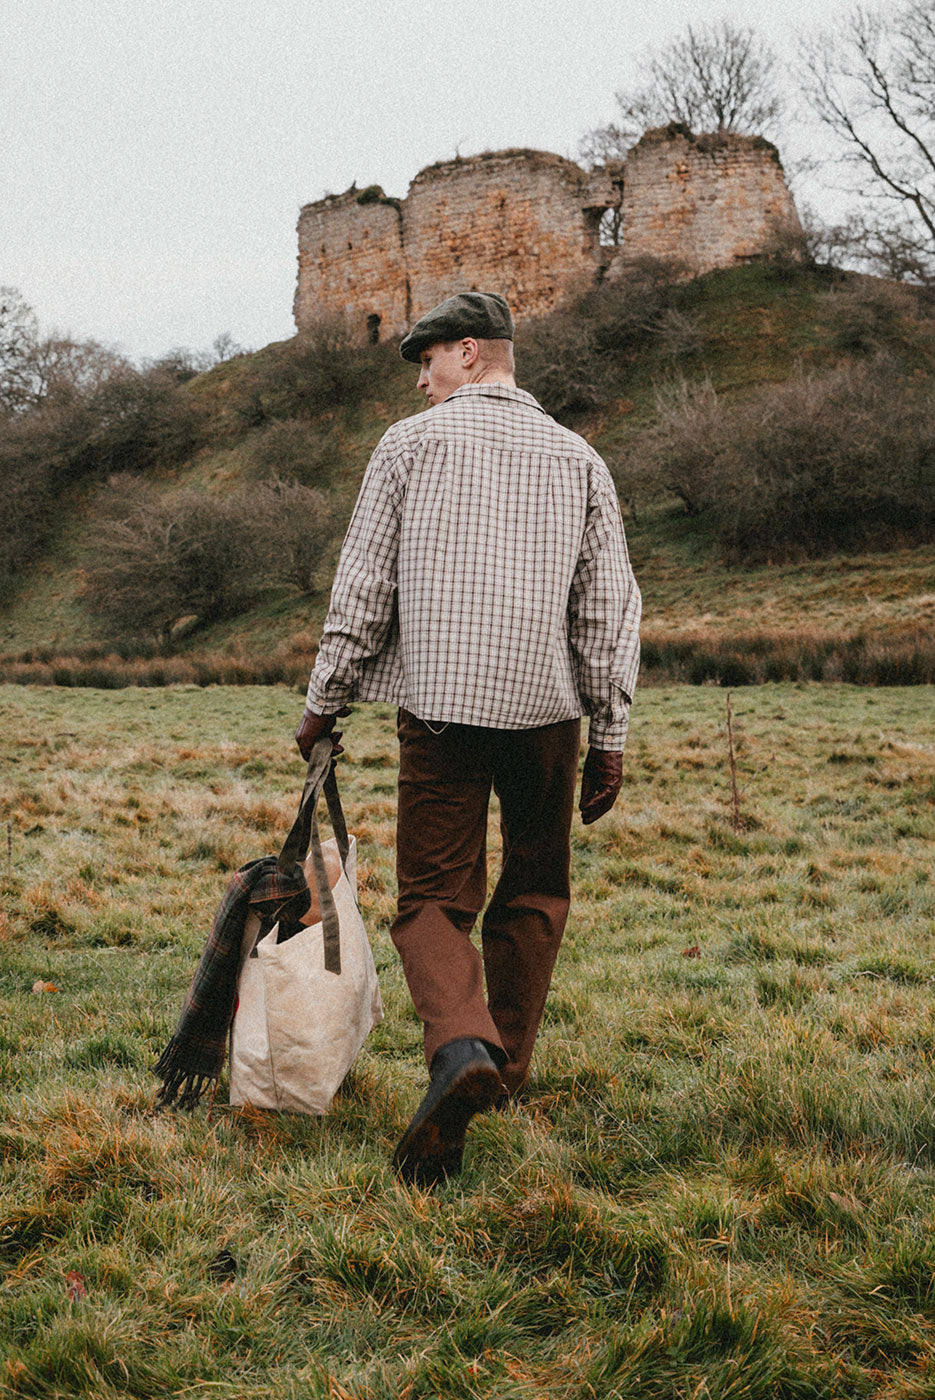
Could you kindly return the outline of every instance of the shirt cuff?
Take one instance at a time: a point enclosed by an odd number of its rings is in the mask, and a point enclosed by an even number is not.
[[[623,714],[618,713],[614,720],[606,721],[592,715],[589,725],[589,747],[611,752],[620,752],[624,750],[628,730],[629,716],[629,705]]]
[[[314,668],[311,673],[306,696],[306,708],[314,714],[334,714],[346,704],[355,698],[353,686],[346,683],[339,684],[334,682],[334,673],[332,668]]]

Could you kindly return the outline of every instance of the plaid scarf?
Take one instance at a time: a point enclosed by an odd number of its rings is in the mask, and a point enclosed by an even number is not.
[[[296,864],[288,875],[279,870],[276,857],[268,856],[244,865],[234,873],[214,918],[210,934],[185,999],[176,1031],[153,1070],[163,1082],[156,1099],[160,1107],[176,1104],[179,1108],[194,1109],[210,1081],[218,1079],[223,1067],[230,1026],[236,1006],[238,976],[245,953],[244,934],[247,917],[252,912],[260,916],[260,938],[279,920],[285,932],[290,925],[296,925],[312,903],[301,864]]]

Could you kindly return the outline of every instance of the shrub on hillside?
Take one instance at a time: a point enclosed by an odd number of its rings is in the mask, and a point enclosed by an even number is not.
[[[71,475],[141,472],[178,463],[191,453],[198,441],[198,418],[191,399],[183,393],[174,374],[162,367],[139,371],[127,366],[123,371],[112,376],[84,402],[86,430],[76,442],[71,464]]]
[[[354,413],[364,401],[377,398],[399,380],[403,367],[395,347],[389,343],[369,344],[356,337],[342,319],[323,320],[319,324],[256,362],[251,372],[239,378],[231,405],[243,421],[255,427],[274,419],[308,419],[339,411]]]
[[[0,597],[8,590],[16,577],[33,563],[45,538],[52,499],[52,475],[49,464],[22,435],[19,422],[8,422],[0,427],[0,491],[3,501],[3,509],[0,513]]]
[[[251,525],[255,549],[261,552],[268,581],[281,583],[294,588],[301,594],[311,594],[321,585],[332,563],[335,523],[333,509],[327,496],[295,480],[273,477],[248,492],[252,515]]]
[[[55,406],[60,408],[67,404],[86,400],[112,378],[130,368],[128,361],[114,349],[91,340],[78,340],[65,336],[52,335],[39,339],[31,346],[27,365],[30,397],[23,407],[30,408]]]
[[[250,443],[250,455],[258,475],[264,478],[291,477],[308,486],[320,487],[329,483],[335,467],[340,461],[338,448],[332,435],[307,421],[290,419],[271,422],[253,436]]]
[[[585,290],[574,304],[574,314],[591,325],[598,350],[602,352],[619,352],[638,345],[658,331],[660,322],[675,303],[678,287],[685,282],[686,268],[674,261],[646,257],[621,262],[613,267],[604,281]]]
[[[78,341],[69,336],[40,334],[38,321],[33,310],[15,287],[0,287],[0,416],[17,415],[40,406],[85,397],[114,374],[128,368],[129,362],[116,350],[92,340]]]
[[[704,348],[705,338],[698,320],[693,316],[675,306],[670,306],[660,313],[651,329],[663,352],[671,358],[675,359],[698,354]]]
[[[140,472],[175,464],[187,455],[197,443],[198,429],[196,414],[173,380],[161,371],[138,372],[124,362],[91,347],[66,344],[71,357],[63,370],[65,351],[53,362],[49,360],[47,390],[36,404],[0,418],[0,495],[5,503],[0,528],[0,589],[6,589],[39,555],[53,529],[63,487],[79,479],[129,471]]]
[[[729,431],[728,412],[709,381],[691,382],[680,377],[660,388],[656,396],[656,424],[627,456],[627,472],[636,489],[649,487],[662,488],[677,497],[690,515],[696,515],[716,502],[722,494],[724,481],[724,458]]]
[[[33,409],[16,413],[0,420],[0,498],[4,503],[0,515],[0,590],[7,591],[19,576],[36,561],[52,528],[60,483],[68,477],[76,442],[87,429],[87,418],[80,402],[45,402]]]
[[[853,355],[876,354],[906,341],[909,324],[923,310],[919,292],[914,288],[869,278],[852,278],[819,298],[834,349]]]
[[[328,554],[332,524],[326,498],[298,483],[277,480],[237,489],[219,497],[189,488],[163,496],[138,479],[124,475],[113,478],[101,496],[101,518],[91,541],[82,598],[111,636],[154,638],[165,647],[184,623],[186,632],[235,615],[248,607],[267,589],[285,584],[302,592],[312,591]]]
[[[619,357],[656,338],[669,355],[693,354],[702,344],[697,323],[675,306],[682,268],[671,262],[644,258],[613,269],[613,275],[597,286],[587,287],[563,306],[538,319],[519,323],[516,336],[517,370],[521,386],[531,392],[548,412],[561,419],[587,412],[611,401],[619,387]]]
[[[931,379],[902,376],[890,363],[879,361],[848,365],[821,376],[807,376],[761,391],[755,400],[733,409],[723,461],[730,490],[719,499],[718,525],[726,558],[750,560],[822,555],[834,550],[926,540],[935,537],[935,396]]]
[[[154,636],[163,644],[170,642],[174,630],[186,619],[195,627],[238,613],[255,598],[258,588],[249,541],[244,538],[245,502],[234,497],[216,499],[188,489],[163,498],[142,483],[119,478],[105,495],[105,514],[92,539],[83,592],[85,602],[111,635]]]
[[[570,311],[559,311],[519,327],[516,336],[516,356],[518,383],[535,397],[545,410],[559,419],[595,408],[608,398],[612,383],[612,362],[598,347],[593,327]]]
[[[935,394],[928,376],[904,376],[890,361],[879,359],[846,365],[823,375],[802,376],[784,384],[765,387],[743,403],[727,403],[708,385],[675,384],[659,398],[659,423],[633,451],[643,478],[679,496],[690,513],[707,512],[715,524],[726,559],[747,562],[816,556],[837,550],[922,541],[935,537]]]
[[[375,347],[355,344],[344,335],[341,326],[320,326],[311,336],[296,338],[287,348],[280,361],[277,387],[280,410],[277,416],[314,417],[329,409],[355,407],[372,392],[385,356]]]

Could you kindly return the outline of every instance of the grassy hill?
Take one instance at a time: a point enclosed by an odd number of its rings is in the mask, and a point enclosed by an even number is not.
[[[643,595],[649,678],[728,679],[797,678],[887,679],[883,673],[858,674],[851,663],[876,648],[900,651],[898,680],[931,679],[924,640],[935,624],[935,570],[929,545],[744,566],[726,564],[709,515],[689,516],[672,495],[639,481],[626,495],[627,532]],[[181,460],[145,472],[146,488],[168,495],[188,487],[220,499],[274,471],[325,491],[332,512],[330,541],[322,551],[318,590],[303,596],[286,587],[268,589],[248,611],[176,636],[167,677],[248,679],[275,658],[271,676],[300,677],[308,665],[325,611],[331,568],[370,452],[389,422],[425,406],[411,371],[388,346],[350,352],[344,347],[299,361],[291,341],[222,364],[179,387],[180,400],[198,419],[197,447]],[[884,284],[801,269],[749,266],[715,274],[681,287],[647,317],[647,326],[619,332],[619,348],[600,359],[602,381],[589,402],[565,408],[562,417],[600,449],[615,470],[630,459],[657,419],[659,387],[678,379],[711,385],[724,400],[741,402],[764,387],[860,362],[882,349],[897,357],[907,377],[928,380],[935,365],[935,322]],[[0,645],[7,679],[45,679],[57,663],[60,680],[87,678],[63,659],[151,653],[152,648],[126,638],[118,647],[81,600],[84,573],[101,543],[102,473],[90,473],[57,495],[54,524],[43,548],[0,607]],[[538,390],[544,349],[561,353],[568,317],[535,327],[518,341],[518,382]],[[772,676],[750,658],[769,654],[780,669]],[[566,351],[566,362],[580,368],[583,356]],[[735,670],[718,671],[726,657]]]

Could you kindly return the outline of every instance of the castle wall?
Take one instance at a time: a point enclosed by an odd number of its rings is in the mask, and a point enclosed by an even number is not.
[[[430,167],[415,176],[404,204],[404,241],[410,276],[412,314],[414,319],[451,294],[465,290],[499,291],[516,310],[530,316],[551,310],[571,281],[595,277],[596,236],[591,233],[582,209],[583,172],[576,164],[551,154],[528,151],[503,151],[468,160],[456,160]]]
[[[518,316],[536,316],[550,310],[571,291],[623,267],[628,260],[644,257],[680,262],[692,276],[765,254],[781,230],[801,231],[775,148],[761,139],[726,133],[696,136],[676,124],[646,133],[622,163],[588,173],[559,155],[529,150],[505,150],[433,165],[414,177],[406,200],[387,200],[379,186],[329,197],[304,207],[299,217],[299,268],[294,310],[298,331],[309,331],[323,315],[345,315],[362,336],[385,338],[403,334],[419,316],[453,292],[476,289],[502,292]],[[597,224],[606,209],[622,210],[622,240],[619,246],[601,246]]]
[[[298,223],[299,265],[293,312],[299,332],[311,330],[318,319],[332,315],[345,316],[366,334],[370,316],[379,316],[379,338],[404,334],[409,322],[407,271],[402,238],[402,216],[397,202],[385,201],[381,192],[352,190],[303,207]]]
[[[775,148],[761,139],[729,133],[694,136],[678,125],[647,132],[626,157],[623,210],[623,248],[625,258],[649,257],[681,261],[692,274],[697,275],[763,255],[781,228],[800,232],[799,220]]]

